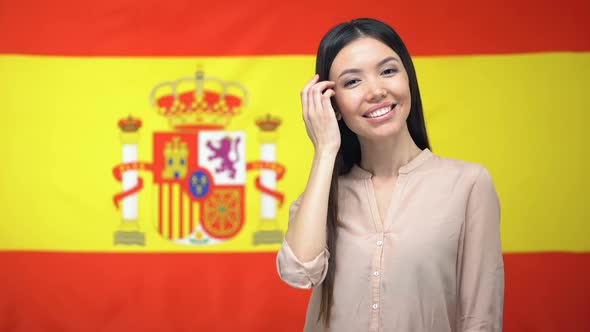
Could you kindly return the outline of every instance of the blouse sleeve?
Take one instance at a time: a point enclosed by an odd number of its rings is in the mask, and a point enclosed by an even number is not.
[[[308,262],[301,262],[295,255],[285,239],[277,255],[276,264],[278,273],[282,280],[291,286],[296,288],[307,289],[314,287],[322,282],[327,274],[329,253],[326,248],[312,260]],[[291,205],[289,212],[289,222],[290,224],[302,200],[302,195]]]
[[[498,198],[489,172],[482,167],[472,188],[467,207],[465,223],[463,227],[462,238],[459,250],[458,269],[458,288],[459,292],[458,331],[467,332],[502,331],[504,287],[504,269],[500,236],[500,207]]]

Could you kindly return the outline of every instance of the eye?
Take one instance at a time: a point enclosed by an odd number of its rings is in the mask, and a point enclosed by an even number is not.
[[[393,75],[399,71],[395,68],[387,68],[389,69],[385,69],[382,73],[382,75],[390,76]]]
[[[350,79],[352,80],[348,80],[344,83],[344,87],[349,87],[359,82],[361,80],[355,79]]]

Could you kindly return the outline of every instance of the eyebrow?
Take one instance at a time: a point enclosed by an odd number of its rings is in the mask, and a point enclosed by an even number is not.
[[[376,67],[379,67],[388,62],[393,61],[399,62],[398,59],[392,56],[390,56],[382,60],[378,63]],[[347,69],[341,72],[337,79],[346,74],[351,73],[358,73],[362,71],[359,69],[351,68],[353,69]]]

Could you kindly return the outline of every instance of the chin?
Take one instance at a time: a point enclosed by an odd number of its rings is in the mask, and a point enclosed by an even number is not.
[[[391,138],[399,137],[403,130],[404,126],[396,121],[388,123],[375,127],[370,127],[358,128],[358,130],[352,130],[361,138],[372,140],[381,140]]]

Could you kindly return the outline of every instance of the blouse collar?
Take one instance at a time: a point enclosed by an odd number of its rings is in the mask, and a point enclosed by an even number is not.
[[[434,154],[427,148],[423,149],[418,155],[407,164],[399,168],[399,174],[407,174],[420,166]],[[356,164],[354,164],[350,171],[350,175],[356,178],[366,179],[370,179],[372,177],[372,173],[361,168]]]

